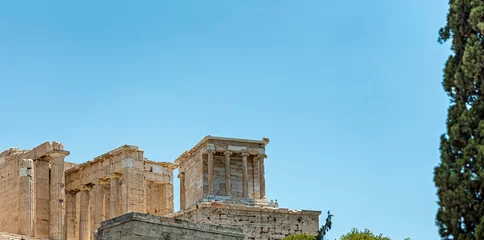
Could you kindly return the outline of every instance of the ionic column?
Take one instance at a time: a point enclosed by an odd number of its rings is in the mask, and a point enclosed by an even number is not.
[[[250,154],[246,152],[244,152],[240,155],[242,155],[242,159],[243,175],[243,196],[244,198],[248,198],[249,197],[248,188],[248,171],[247,162],[247,158]]]
[[[33,161],[30,159],[20,160],[19,183],[19,208],[18,206],[19,229],[18,230],[19,234],[29,236],[34,236],[34,189],[33,166]]]
[[[120,177],[119,175],[115,175],[110,178],[110,213],[109,217],[110,219],[119,216],[119,205],[120,207],[119,198],[119,193]]]
[[[213,156],[214,150],[210,149],[208,151],[207,149],[208,157],[208,195],[213,195],[214,193],[214,173],[213,160]]]
[[[94,229],[91,230],[97,230],[101,226],[103,211],[104,213],[104,182],[102,181],[97,181],[93,187],[94,194],[95,198],[94,207]]]
[[[265,154],[260,154],[258,155],[259,163],[259,170],[260,188],[260,199],[266,199],[266,189],[265,176],[265,172],[264,159],[268,156]]]
[[[49,154],[51,166],[50,185],[50,235],[50,239],[55,240],[66,240],[65,217],[65,186],[64,163],[64,158],[69,155],[69,152],[63,150],[55,149]]]
[[[185,208],[185,201],[186,203],[185,194],[185,174],[184,172],[180,172],[178,176],[180,179],[180,210],[184,210]]]
[[[89,218],[89,210],[90,192],[89,194],[90,189],[88,187],[84,187],[78,194],[80,194],[80,212],[79,233],[79,239],[90,239]]]
[[[230,157],[232,154],[233,153],[229,151],[225,151],[224,153],[225,157],[225,182],[226,186],[225,190],[226,196],[231,196],[231,176]]]

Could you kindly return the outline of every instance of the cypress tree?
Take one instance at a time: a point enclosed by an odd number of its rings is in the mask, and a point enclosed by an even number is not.
[[[439,31],[439,41],[442,43],[451,39],[453,53],[449,57],[446,63],[443,75],[443,87],[449,97],[450,101],[446,125],[446,134],[441,135],[441,161],[434,171],[434,180],[437,190],[439,208],[436,217],[436,223],[439,229],[440,236],[444,239],[469,240],[478,239],[484,239],[484,83],[484,0],[450,0],[446,26]]]

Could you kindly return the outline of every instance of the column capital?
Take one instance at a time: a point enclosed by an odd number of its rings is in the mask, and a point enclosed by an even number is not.
[[[65,157],[69,155],[70,153],[69,151],[57,149],[55,149],[53,150],[48,152],[44,155],[51,157]]]
[[[68,194],[76,195],[80,190],[78,189],[74,189],[72,190],[66,190],[65,192]]]
[[[122,174],[120,173],[116,173],[116,172],[112,174],[108,177],[109,179],[118,178],[118,179],[122,178]]]
[[[267,158],[267,155],[265,154],[258,154],[257,157],[258,159],[262,159]]]
[[[90,191],[92,187],[92,185],[90,184],[88,185],[83,185],[79,186],[78,190],[81,191]]]
[[[214,149],[207,149],[206,152],[207,154],[212,153],[212,154],[216,152],[216,150]]]
[[[108,184],[108,180],[106,179],[98,179],[94,181],[94,184],[97,185],[104,185]]]
[[[223,154],[226,156],[230,156],[234,153],[232,152],[227,150],[227,152],[226,150]]]
[[[243,152],[242,151],[241,156],[246,157],[250,156],[251,155],[247,152]]]

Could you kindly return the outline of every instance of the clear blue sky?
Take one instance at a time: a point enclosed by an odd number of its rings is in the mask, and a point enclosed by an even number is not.
[[[270,137],[266,165],[268,196],[288,208],[330,210],[334,213],[334,227],[329,236],[333,239],[355,227],[368,229],[398,239],[410,237],[414,240],[438,239],[434,218],[437,207],[432,168],[439,162],[439,135],[444,132],[448,100],[441,86],[442,69],[449,52],[449,45],[438,45],[437,30],[446,23],[447,1],[428,0],[310,1],[119,1],[1,1],[0,10],[0,150],[12,147],[31,148],[45,141],[61,141],[71,153],[67,160],[80,163],[126,143],[140,146],[149,159],[171,162],[185,150],[190,148],[206,135],[226,136],[256,139]]]

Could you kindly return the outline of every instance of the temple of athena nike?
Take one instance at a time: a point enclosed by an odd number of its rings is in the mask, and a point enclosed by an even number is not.
[[[11,148],[0,153],[0,239],[49,239],[53,240],[78,239],[85,240],[148,239],[282,239],[290,234],[301,233],[318,234],[320,211],[294,210],[279,207],[279,203],[268,199],[266,195],[265,163],[267,159],[266,148],[270,139],[254,140],[207,136],[189,150],[184,152],[173,162],[159,162],[145,158],[143,150],[136,146],[128,145],[122,146],[81,164],[68,162],[70,152],[59,142],[46,142],[30,150]],[[174,212],[174,183],[179,184],[180,211]],[[178,171],[176,183],[174,177],[174,170]]]

